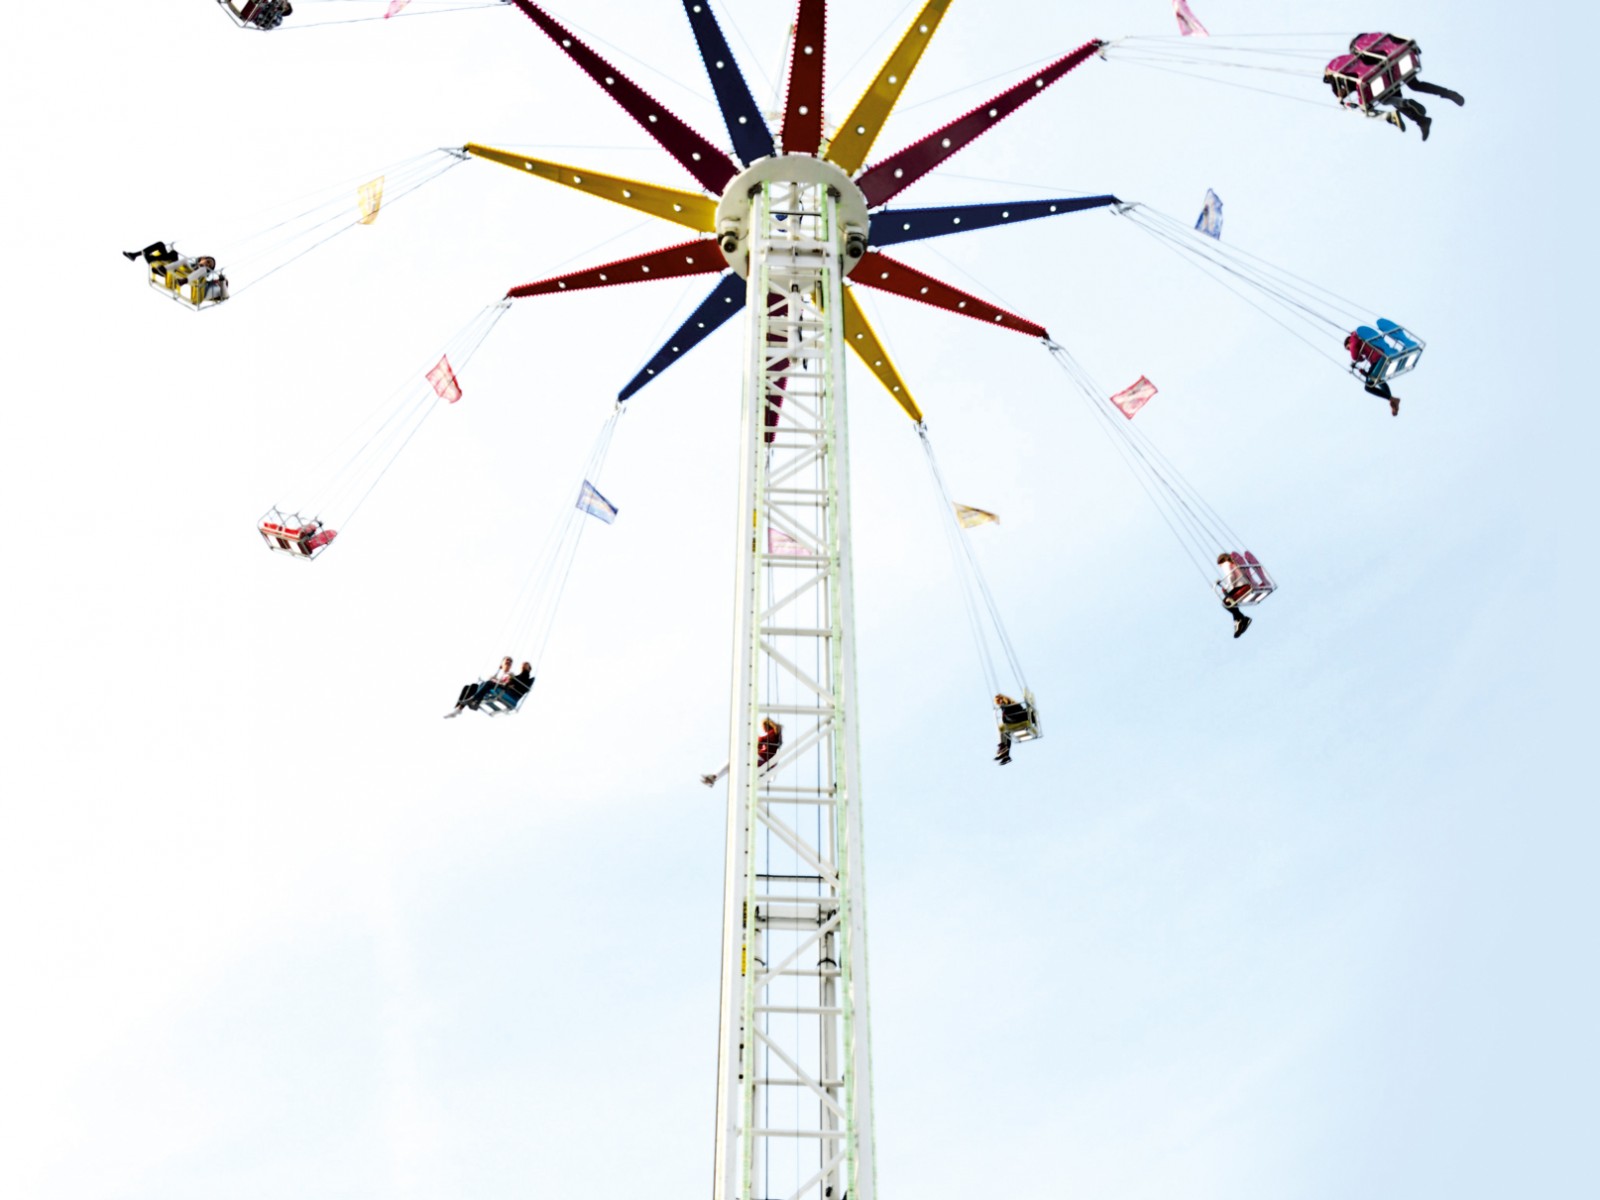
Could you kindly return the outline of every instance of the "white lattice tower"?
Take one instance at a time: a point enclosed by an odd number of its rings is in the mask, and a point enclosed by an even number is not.
[[[828,182],[788,180],[769,162],[765,179],[752,183],[744,242],[749,247],[742,482],[730,764],[715,1199],[729,1200],[871,1200],[874,1195],[861,819],[854,692],[842,285],[844,228],[839,189]],[[783,725],[783,748],[766,766],[758,766],[758,741],[765,717]]]

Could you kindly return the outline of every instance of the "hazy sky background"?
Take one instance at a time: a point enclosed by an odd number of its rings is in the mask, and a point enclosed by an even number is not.
[[[681,240],[677,228],[475,161],[209,314],[164,302],[116,252],[210,228],[433,147],[478,140],[686,188],[693,182],[526,20],[510,9],[253,36],[202,0],[133,7],[101,1],[13,10],[0,106],[10,158],[0,211],[20,250],[1,306],[12,384],[0,448],[8,520],[0,881],[0,1194],[20,1200],[703,1195],[711,1180],[723,803],[695,780],[725,757],[738,416],[737,321],[629,403],[602,485],[622,515],[589,531],[533,700],[514,721],[439,720],[459,685],[508,652],[492,641],[619,388],[709,287],[707,279],[519,301],[338,545],[309,568],[264,552],[251,527],[280,490],[509,285]],[[877,1137],[882,1195],[1244,1200],[1595,1195],[1596,983],[1592,454],[1590,144],[1580,50],[1595,45],[1592,9],[1568,3],[1511,26],[1498,4],[1204,1],[1212,32],[1334,31],[1391,28],[1421,41],[1425,76],[1463,91],[1426,143],[1341,112],[1311,83],[1305,104],[1094,60],[902,197],[906,205],[1110,191],[1191,221],[1208,186],[1227,202],[1226,239],[1401,319],[1429,340],[1398,421],[1347,377],[1120,220],[1102,211],[899,248],[904,260],[1039,319],[1109,387],[1148,375],[1162,390],[1138,420],[1276,573],[1282,586],[1240,642],[1044,350],[1029,340],[875,293],[864,300],[924,408],[953,493],[1004,518],[973,536],[1043,710],[1047,736],[998,772],[984,693],[912,428],[869,376],[851,370],[862,743],[872,916]],[[957,2],[877,148],[893,152],[1090,36],[1175,32],[1166,2]],[[720,145],[725,138],[680,5],[663,0],[556,5],[625,71]],[[915,10],[897,0],[831,5],[829,117],[841,117]],[[764,103],[780,77],[789,0],[722,0],[717,9]]]

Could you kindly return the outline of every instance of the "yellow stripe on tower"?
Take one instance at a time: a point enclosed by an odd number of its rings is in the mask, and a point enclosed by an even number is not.
[[[674,189],[530,157],[519,153],[469,143],[463,149],[468,153],[570,187],[701,232],[713,232],[715,225],[716,200],[702,194]]]
[[[845,338],[849,346],[885,387],[896,401],[914,422],[922,423],[923,415],[855,297],[852,288],[843,288]]]
[[[824,154],[825,158],[852,176],[860,169],[908,80],[952,0],[928,0],[847,118],[838,128]]]

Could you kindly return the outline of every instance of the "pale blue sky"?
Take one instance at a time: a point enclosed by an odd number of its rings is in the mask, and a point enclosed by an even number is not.
[[[679,240],[621,210],[475,162],[218,311],[195,317],[152,295],[118,254],[442,145],[496,141],[683,187],[689,180],[522,18],[509,10],[259,37],[234,30],[206,0],[141,8],[102,2],[13,12],[0,112],[12,158],[0,209],[22,247],[2,307],[14,382],[0,442],[9,539],[0,854],[0,1194],[20,1200],[698,1195],[710,1181],[723,809],[695,778],[724,758],[739,333],[730,327],[640,395],[619,427],[603,487],[622,516],[590,531],[530,710],[513,721],[439,721],[457,685],[499,654],[495,632],[615,393],[707,286],[676,283],[519,303],[347,536],[309,569],[264,553],[250,527],[281,487],[490,300],[621,233],[589,262]],[[1190,218],[1210,186],[1228,203],[1225,238],[1403,319],[1430,342],[1397,421],[1325,362],[1104,212],[902,248],[903,259],[1038,318],[1108,385],[1148,374],[1163,390],[1138,420],[1275,570],[1283,586],[1239,642],[1040,347],[888,297],[867,302],[920,401],[957,497],[1001,512],[980,553],[1047,719],[1047,737],[997,772],[983,694],[910,426],[868,377],[852,376],[861,706],[871,893],[878,1154],[883,1195],[1305,1200],[1594,1195],[1596,1034],[1590,453],[1597,425],[1579,365],[1591,336],[1588,101],[1576,93],[1595,19],[1570,3],[1512,32],[1503,6],[1400,0],[1379,7],[1207,0],[1196,9],[1214,32],[1393,28],[1422,42],[1427,76],[1465,92],[1426,143],[1337,112],[1093,61],[903,198],[906,204],[1105,190]],[[1167,3],[956,2],[879,148],[892,151],[1088,36],[1172,32]],[[719,143],[723,137],[678,4],[602,0],[553,10],[652,63],[624,69]],[[832,5],[832,63],[857,66],[828,104],[837,119],[908,16],[897,0]],[[724,0],[759,95],[779,69],[788,0]]]

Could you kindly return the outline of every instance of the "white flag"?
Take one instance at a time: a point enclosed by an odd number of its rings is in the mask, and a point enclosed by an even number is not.
[[[582,486],[576,507],[608,524],[613,522],[618,512],[618,508],[600,494],[593,484],[585,480]]]

